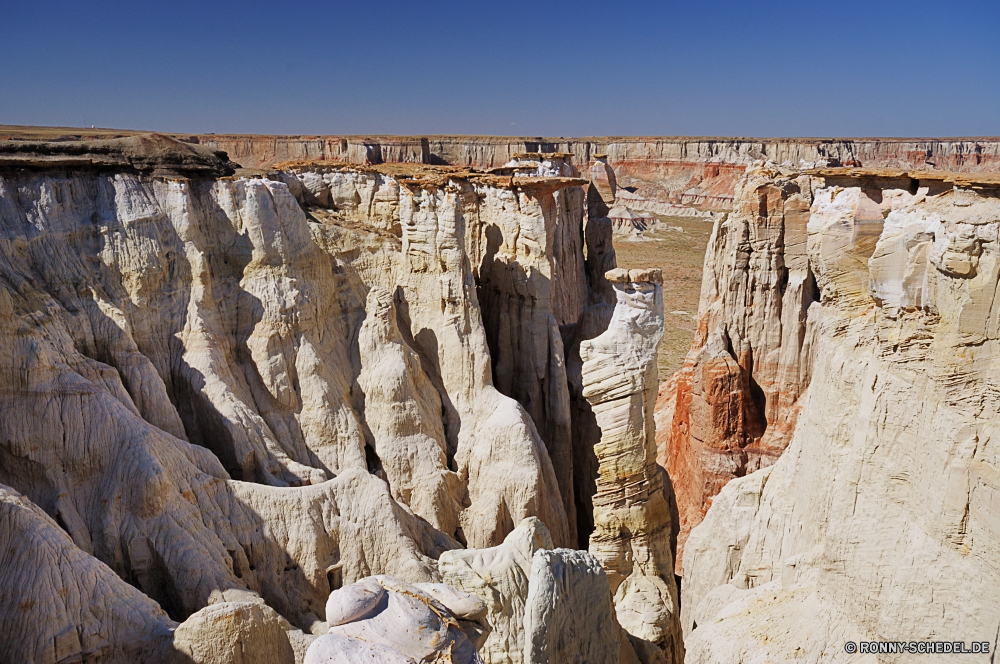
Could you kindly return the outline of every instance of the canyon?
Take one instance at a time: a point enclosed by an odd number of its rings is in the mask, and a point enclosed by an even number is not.
[[[734,207],[734,188],[747,168],[758,159],[798,168],[822,165],[870,168],[893,168],[987,173],[1000,171],[1000,138],[749,138],[727,137],[579,137],[417,136],[334,136],[207,134],[172,134],[177,140],[225,151],[231,159],[246,168],[267,169],[277,163],[296,160],[331,161],[362,165],[405,163],[460,166],[485,170],[503,166],[517,155],[527,153],[560,153],[571,156],[572,163],[582,170],[598,160],[609,164],[632,200],[630,207],[668,216],[689,214],[693,209],[728,210]],[[121,137],[137,133],[117,130],[0,126],[0,140],[72,140]]]
[[[701,464],[702,478],[693,483],[697,503],[736,462],[747,466],[720,489],[700,524],[692,528],[684,548],[682,614],[688,662],[805,660],[845,657],[845,643],[893,640],[892,634],[906,634],[907,641],[934,641],[956,632],[997,649],[1000,585],[996,556],[998,455],[993,438],[998,413],[993,397],[997,271],[999,176],[879,169],[824,168],[798,174],[763,165],[750,171],[741,192],[753,216],[737,207],[733,228],[716,227],[718,258],[735,249],[705,280],[707,340],[689,356],[686,401],[701,402],[702,418],[676,404],[673,422],[692,421],[688,436],[670,441],[669,464]],[[755,458],[782,449],[777,462],[754,472]],[[754,304],[733,316],[725,301],[742,297]],[[774,312],[759,324],[754,313],[769,306]],[[910,661],[899,651],[877,661]],[[763,410],[755,406],[755,388],[765,395]],[[982,661],[983,655],[954,655],[957,660]],[[697,441],[696,427],[715,436]]]
[[[0,139],[0,323],[9,339],[0,358],[0,579],[0,630],[11,662],[356,662],[714,662],[841,659],[845,641],[956,639],[997,644],[1000,598],[1000,460],[993,442],[1000,232],[1000,141],[989,139],[522,139],[491,137],[296,137],[181,135],[1,127]],[[657,371],[670,271],[619,268],[610,213],[616,205],[668,216],[688,209],[710,228],[693,344],[678,372]]]

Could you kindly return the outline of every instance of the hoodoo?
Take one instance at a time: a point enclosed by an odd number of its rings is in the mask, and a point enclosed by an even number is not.
[[[673,575],[672,522],[662,469],[657,466],[653,414],[657,385],[656,349],[663,334],[663,303],[660,270],[626,270],[618,268],[607,273],[617,296],[617,303],[606,332],[581,344],[583,394],[591,404],[602,437],[595,450],[599,465],[594,500],[594,530],[589,548],[607,571],[620,623],[631,634],[661,646],[675,662],[683,659],[683,646],[677,629],[678,597]]]

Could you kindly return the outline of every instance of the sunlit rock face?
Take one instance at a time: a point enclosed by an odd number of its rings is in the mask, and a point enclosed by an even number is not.
[[[618,624],[606,574],[596,557],[587,552],[561,548],[553,549],[549,532],[538,519],[531,518],[523,521],[500,545],[486,549],[451,550],[439,558],[439,571],[444,582],[461,591],[480,597],[485,608],[483,620],[491,628],[482,634],[476,644],[486,664],[568,664],[576,662],[668,662],[655,645],[637,639],[635,643]],[[637,650],[646,656],[640,660]]]
[[[6,415],[0,423],[0,480],[28,499],[69,535],[60,545],[147,596],[137,610],[146,627],[102,628],[88,612],[72,606],[71,629],[85,652],[92,632],[105,634],[115,661],[128,661],[142,635],[182,623],[186,641],[161,644],[164,658],[174,646],[196,660],[210,655],[198,644],[219,615],[239,626],[219,638],[250,645],[269,633],[273,652],[301,659],[313,635],[322,633],[329,592],[373,574],[387,574],[407,583],[439,583],[438,557],[449,549],[498,547],[525,517],[543,523],[552,547],[575,546],[575,438],[562,334],[573,332],[605,282],[592,276],[584,257],[583,180],[530,173],[510,176],[451,169],[374,169],[300,165],[253,177],[232,177],[225,161],[209,152],[174,146],[169,168],[159,175],[154,152],[122,151],[122,165],[89,157],[0,172],[0,326],[8,340],[0,354],[0,396]],[[17,643],[29,661],[58,636],[47,632],[42,641]],[[547,618],[530,629],[556,638]],[[78,581],[89,592],[96,576]]]
[[[766,139],[641,137],[567,138],[468,136],[270,136],[202,135],[183,138],[223,150],[245,167],[269,167],[275,163],[298,159],[324,159],[356,164],[377,164],[395,162],[450,165],[486,169],[501,167],[524,153],[547,153],[572,154],[572,162],[584,176],[591,167],[603,162],[613,169],[618,185],[636,190],[639,200],[628,204],[634,208],[669,216],[692,205],[707,210],[731,210],[735,205],[734,190],[744,173],[755,161],[766,160],[793,168],[809,168],[823,164],[871,168],[930,169],[965,172],[997,172],[1000,168],[1000,141],[984,139]]]
[[[788,447],[775,465],[729,482],[714,500],[704,521],[691,532],[684,552],[682,618],[689,662],[763,661],[796,657],[815,662],[842,653],[845,641],[884,640],[951,640],[945,634],[964,634],[965,641],[993,641],[999,619],[1000,573],[994,563],[1000,512],[993,497],[1000,491],[1000,456],[993,441],[1000,415],[996,399],[998,248],[1000,208],[996,185],[989,177],[823,169],[812,173],[816,179],[808,224],[807,257],[822,301],[811,306],[808,323],[815,331],[811,376]]]
[[[594,502],[594,528],[589,547],[607,572],[619,622],[630,634],[660,646],[674,662],[684,658],[678,619],[678,596],[673,574],[672,529],[670,509],[661,467],[657,466],[653,412],[657,391],[656,349],[663,333],[663,302],[660,270],[612,270],[607,273],[618,299],[606,332],[581,344],[583,395],[591,404],[602,438],[595,450],[599,465]]]
[[[442,584],[409,584],[390,576],[376,575],[334,591],[327,602],[327,617],[328,631],[311,643],[304,659],[304,664],[338,664],[369,661],[404,664],[412,662],[447,661],[456,664],[482,664],[482,660],[463,628],[463,622],[481,617],[485,610],[482,602],[473,596]]]
[[[727,482],[774,463],[787,445],[797,417],[800,397],[810,382],[812,333],[808,323],[810,307],[819,297],[806,252],[806,228],[812,196],[812,177],[768,165],[758,165],[738,184],[735,209],[727,217],[716,221],[706,254],[700,304],[698,334],[681,370],[662,388],[657,408],[658,461],[668,470],[676,493],[679,513],[679,548],[682,552],[689,531],[701,521],[712,500]]]

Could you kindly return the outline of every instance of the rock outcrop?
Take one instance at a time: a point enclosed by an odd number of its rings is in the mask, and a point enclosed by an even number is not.
[[[735,210],[725,218],[716,220],[706,253],[697,336],[681,370],[662,388],[657,409],[658,459],[672,478],[679,511],[679,548],[682,553],[689,531],[700,522],[712,499],[727,482],[774,463],[787,445],[796,420],[800,397],[809,383],[813,342],[807,320],[811,306],[819,297],[806,253],[806,226],[813,194],[811,177],[770,165],[758,165],[751,169],[737,187]]]
[[[486,664],[551,664],[583,662],[655,662],[656,647],[637,639],[637,645],[647,657],[640,660],[631,641],[616,620],[608,579],[600,563],[589,553],[567,549],[553,549],[549,534],[538,518],[524,520],[500,546],[479,550],[452,550],[441,555],[438,568],[445,583],[481,598],[485,606],[485,620],[491,628],[478,648]]]
[[[440,396],[421,367],[418,354],[404,342],[397,325],[397,315],[391,292],[376,285],[369,291],[366,304],[367,317],[359,332],[358,339],[362,368],[356,383],[364,395],[364,415],[374,439],[373,447],[395,500],[406,505],[443,533],[457,532],[464,491],[460,477],[448,468],[444,430],[440,416],[442,406]]]
[[[0,480],[20,492],[68,534],[68,553],[134,586],[146,627],[100,626],[111,645],[106,661],[128,661],[135,648],[158,649],[152,636],[140,646],[128,635],[185,622],[186,656],[217,661],[196,642],[219,618],[237,626],[219,641],[252,644],[266,630],[303,634],[272,646],[300,657],[309,633],[325,632],[325,603],[330,591],[377,573],[412,582],[439,582],[437,558],[449,548],[498,546],[523,518],[539,517],[555,545],[575,545],[574,438],[561,325],[575,327],[592,298],[584,252],[584,181],[562,176],[570,167],[553,161],[491,174],[445,168],[297,166],[256,177],[225,177],[225,156],[155,136],[168,147],[161,163],[154,152],[138,154],[129,138],[83,163],[74,144],[22,147],[18,161],[0,163],[0,327],[8,340],[0,357]],[[81,652],[89,652],[87,605],[72,601]],[[490,340],[482,319],[505,322],[507,332]],[[40,657],[28,634],[9,647]],[[106,595],[92,574],[78,581],[86,592]],[[28,579],[29,557],[20,557],[11,572]],[[12,578],[17,598],[31,595]],[[59,635],[44,633],[42,651]]]
[[[537,519],[527,519],[509,534],[502,544],[485,549],[454,550],[443,554],[437,561],[442,581],[463,591],[480,597],[486,605],[486,620],[492,629],[479,649],[485,662],[497,664],[504,662],[518,664],[525,661],[525,609],[529,591],[533,556],[535,552],[553,549],[552,539],[544,524]]]
[[[822,300],[810,307],[809,324],[815,331],[811,376],[788,447],[775,465],[729,482],[715,498],[704,521],[690,533],[684,555],[682,617],[690,662],[769,661],[796,658],[814,662],[842,653],[845,641],[986,641],[995,650],[1000,580],[996,562],[1000,457],[993,440],[1000,417],[996,396],[997,331],[995,294],[999,276],[1000,182],[995,176],[825,169],[812,172],[814,193],[808,224],[807,257]],[[885,661],[910,661],[906,653]]]
[[[47,142],[43,141],[0,141],[0,168],[41,170],[70,168],[109,172],[129,172],[181,179],[188,177],[215,177],[232,175],[240,165],[229,161],[226,152],[195,143],[177,141],[161,134],[140,133],[131,136],[96,140]]]
[[[606,273],[616,292],[617,302],[608,329],[599,336],[581,343],[583,395],[590,403],[602,436],[595,450],[599,465],[594,504],[594,530],[589,548],[607,572],[619,622],[630,634],[660,646],[675,663],[684,659],[677,617],[679,612],[678,595],[673,573],[672,522],[662,469],[657,466],[653,409],[658,388],[656,350],[663,333],[663,302],[660,270],[633,270],[616,269]]]
[[[479,664],[483,661],[459,624],[458,618],[474,618],[482,615],[484,607],[476,598],[446,586],[440,589],[435,584],[411,585],[389,576],[373,576],[332,592],[327,604],[328,633],[313,641],[306,654],[303,664],[346,664],[354,662],[394,662],[409,664],[420,662],[445,661],[455,664]]]
[[[525,661],[534,664],[573,664],[587,662],[614,662],[620,660],[622,648],[630,645],[618,642],[622,637],[621,630],[614,619],[614,610],[605,573],[597,559],[585,552],[566,549],[558,549],[551,551],[537,550],[532,559],[524,619],[525,641]]]
[[[313,638],[291,628],[288,622],[262,601],[223,602],[209,605],[192,615],[174,631],[173,648],[181,655],[174,658],[179,662],[192,661],[201,664],[252,664],[256,662],[267,662],[277,664],[291,664],[302,661]]]

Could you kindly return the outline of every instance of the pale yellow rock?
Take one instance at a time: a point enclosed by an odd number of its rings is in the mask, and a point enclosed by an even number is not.
[[[455,179],[429,184],[337,167],[293,169],[285,177],[318,171],[334,190],[355,192],[333,200],[333,212],[315,212],[317,220],[330,213],[333,222],[354,221],[384,232],[399,232],[400,243],[392,259],[377,263],[344,242],[330,242],[325,229],[313,229],[327,247],[345,250],[336,260],[345,262],[352,287],[365,290],[376,285],[389,289],[398,300],[402,339],[421,357],[425,372],[442,397],[447,458],[467,485],[467,503],[459,518],[459,539],[475,547],[497,545],[524,517],[537,516],[547,523],[557,544],[576,540],[566,512],[574,510],[571,419],[560,324],[575,322],[588,297],[580,234],[583,212],[582,191],[544,183],[501,187],[474,180]],[[365,201],[377,185],[386,204],[377,215]],[[380,220],[379,213],[396,219],[395,224]]]
[[[551,538],[539,519],[531,518],[523,521],[500,546],[479,550],[452,550],[441,555],[438,562],[442,579],[448,584],[481,598],[485,605],[485,620],[491,628],[485,640],[477,646],[485,664],[586,662],[653,662],[659,651],[652,643],[639,644],[648,647],[647,657],[641,660],[617,621],[606,574],[597,559],[587,552],[552,548]]]
[[[293,664],[296,659],[287,635],[291,626],[272,609],[262,602],[224,602],[208,606],[192,615],[174,631],[173,647],[196,664],[250,664],[263,661],[276,664]]]
[[[606,570],[619,622],[630,634],[663,647],[671,661],[679,662],[683,658],[677,594],[674,578],[671,545],[671,519],[660,470],[657,466],[653,409],[657,393],[656,349],[663,332],[663,302],[659,270],[626,272],[620,269],[608,272],[618,298],[609,326],[603,334],[581,343],[583,395],[591,404],[602,437],[595,450],[600,465],[594,507],[595,530],[591,536],[590,550]]]

